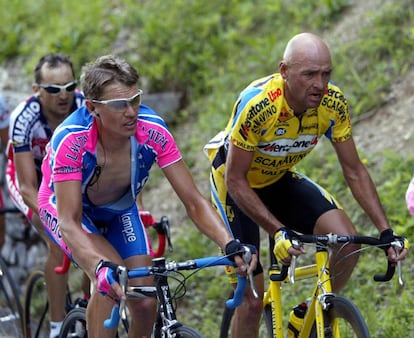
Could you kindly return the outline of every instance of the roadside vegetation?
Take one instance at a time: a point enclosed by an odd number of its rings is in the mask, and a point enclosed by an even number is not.
[[[122,56],[137,66],[146,92],[178,91],[183,95],[183,105],[171,127],[190,167],[197,168],[196,180],[208,180],[208,162],[200,153],[203,145],[225,125],[235,98],[242,88],[255,78],[275,71],[287,40],[299,31],[311,31],[328,36],[335,25],[348,11],[349,0],[325,0],[321,1],[293,0],[262,1],[216,0],[207,1],[187,0],[164,1],[160,0],[64,1],[30,0],[10,1],[0,0],[2,11],[0,63],[6,65],[17,58],[23,61],[22,75],[30,79],[34,65],[40,56],[51,51],[59,51],[71,55],[79,75],[81,65],[103,54],[114,53]],[[392,82],[413,67],[414,33],[414,3],[410,0],[396,0],[367,15],[369,19],[356,38],[331,46],[335,65],[334,80],[345,91],[355,120],[364,113],[377,107],[385,101]],[[372,276],[385,261],[376,251],[363,252],[358,266],[344,293],[358,305],[367,319],[373,337],[406,337],[414,335],[413,310],[414,291],[411,280],[414,268],[411,257],[404,265],[406,288],[397,288],[396,280],[383,284],[374,283]],[[406,236],[414,243],[414,219],[407,212],[404,201],[404,192],[413,172],[414,158],[404,158],[391,152],[377,154],[362,154],[371,172],[393,226],[397,232]],[[216,336],[219,317],[228,288],[221,271],[201,271],[188,285],[189,297],[180,302],[180,317],[209,337]],[[301,166],[302,170],[337,196],[362,233],[376,235],[374,228],[355,203],[341,176],[335,157],[328,145],[322,144],[320,150],[311,154]],[[215,246],[195,232],[187,220],[183,230],[176,229],[173,237],[175,250],[171,257],[178,260],[217,252]],[[286,302],[289,306],[303,300],[296,297],[297,290],[290,291],[289,286],[286,290]],[[149,186],[155,193],[158,180]]]

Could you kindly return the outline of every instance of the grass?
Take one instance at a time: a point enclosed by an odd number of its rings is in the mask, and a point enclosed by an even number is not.
[[[0,62],[4,65],[17,58],[25,63],[20,74],[31,82],[33,68],[39,57],[47,52],[58,51],[71,55],[78,75],[82,64],[103,54],[114,53],[123,56],[137,67],[142,77],[142,85],[146,92],[178,91],[183,94],[185,106],[178,112],[174,112],[175,122],[171,126],[188,164],[198,169],[193,173],[200,186],[208,180],[208,164],[201,152],[202,146],[225,125],[236,95],[251,80],[274,71],[288,39],[294,34],[306,30],[330,35],[349,7],[348,0],[324,0],[320,1],[286,0],[252,2],[235,0],[219,1],[176,0],[168,5],[162,0],[128,0],[96,1],[0,0],[2,22],[0,33],[3,39],[0,48]],[[414,4],[411,0],[389,1],[366,15],[370,18],[353,40],[332,47],[335,64],[335,82],[345,89],[354,118],[383,104],[393,80],[405,74],[413,66],[412,55],[414,44]],[[411,336],[413,331],[412,314],[414,295],[410,283],[413,267],[411,258],[405,265],[408,286],[401,290],[396,288],[393,283],[375,284],[369,277],[377,264],[378,257],[368,252],[366,257],[362,257],[345,294],[359,305],[367,319],[374,337]],[[390,153],[365,155],[386,208],[397,231],[413,239],[414,223],[404,207],[404,189],[412,174],[413,160]],[[193,323],[207,336],[215,336],[227,284],[218,270],[206,273],[202,278],[195,277],[190,287],[194,299],[184,299],[180,316],[186,323]],[[303,162],[303,170],[337,196],[361,231],[368,231],[373,228],[354,201],[342,179],[338,179],[336,157],[322,149]],[[193,230],[191,223],[183,216],[184,221],[173,230],[175,246],[174,258],[178,260],[216,252],[216,246]],[[147,191],[156,195],[161,176],[157,172]],[[287,297],[293,299],[295,295],[287,293]]]

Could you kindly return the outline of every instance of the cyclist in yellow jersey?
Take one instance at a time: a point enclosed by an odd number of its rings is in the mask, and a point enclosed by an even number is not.
[[[211,183],[212,202],[234,236],[244,243],[254,244],[259,250],[259,224],[275,241],[275,254],[281,264],[288,265],[292,255],[300,255],[304,249],[293,249],[290,239],[290,228],[303,233],[325,234],[331,232],[342,234],[356,234],[355,227],[333,196],[294,168],[317,144],[323,134],[330,140],[337,154],[346,180],[354,196],[377,228],[384,242],[395,237],[381,205],[375,186],[359,157],[352,136],[347,101],[339,88],[330,82],[332,67],[330,52],[326,44],[316,34],[302,33],[293,37],[288,43],[279,66],[279,72],[255,81],[242,91],[235,104],[227,127],[207,144],[205,149],[212,164]],[[232,330],[232,337],[257,337],[259,322],[262,310],[262,297],[255,299],[250,291],[241,307],[237,308]],[[334,290],[338,291],[345,285],[358,259],[353,255],[340,265],[341,273],[334,281]],[[263,295],[264,280],[262,267],[259,263],[255,273],[255,284],[261,297]],[[395,262],[406,257],[408,245],[400,253],[391,248],[387,251],[389,260]],[[343,254],[355,250],[355,245],[348,245]]]

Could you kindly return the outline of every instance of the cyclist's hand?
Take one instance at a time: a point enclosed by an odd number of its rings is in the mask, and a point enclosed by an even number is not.
[[[248,273],[252,273],[256,267],[257,263],[257,250],[253,245],[240,243],[240,241],[234,239],[227,243],[225,247],[225,254],[228,258],[236,263],[237,267],[237,273],[243,276],[247,275]],[[242,257],[246,250],[250,250],[251,262],[245,262]]]
[[[148,227],[154,225],[156,222],[155,218],[153,217],[149,211],[139,211],[139,215],[142,222],[145,227]]]
[[[407,255],[410,245],[407,239],[401,236],[395,235],[392,229],[388,229],[381,232],[380,236],[380,240],[387,248],[387,254],[388,260],[395,263],[396,262],[405,259]]]
[[[304,251],[303,247],[298,248],[294,248],[291,240],[292,238],[292,234],[290,230],[284,227],[278,230],[274,235],[275,245],[273,250],[274,254],[279,262],[284,265],[290,265],[291,260],[291,256],[293,255],[297,256],[305,252]]]
[[[116,273],[118,266],[117,264],[110,262],[101,260],[98,264],[95,271],[97,287],[98,292],[104,296],[108,296],[110,298],[114,300],[121,299],[126,298],[119,284],[118,285],[119,279],[117,273]]]

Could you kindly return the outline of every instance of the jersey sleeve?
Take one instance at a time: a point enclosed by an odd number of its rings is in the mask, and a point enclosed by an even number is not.
[[[37,122],[38,118],[38,113],[40,109],[40,105],[37,100],[32,97],[25,101],[19,103],[17,107],[13,110],[10,117],[9,132],[9,136],[10,142],[15,152],[19,152],[21,151],[25,152],[31,150],[32,135],[32,131],[33,125]]]
[[[157,115],[150,109],[144,106],[141,106],[140,110],[138,126],[137,130],[139,143],[148,145],[150,147],[156,152],[156,160],[159,167],[162,168],[166,167],[182,159],[181,153],[175,141],[173,136],[162,118]]]
[[[51,175],[53,175],[53,182],[59,182],[71,180],[82,180],[82,160],[83,148],[86,142],[86,138],[83,132],[70,132],[66,129],[59,129],[54,135],[51,140],[49,152],[50,152]]]
[[[330,84],[328,87],[326,95],[322,98],[321,106],[325,108],[329,112],[330,116],[330,126],[325,134],[331,141],[336,143],[343,142],[347,140],[352,137],[351,122],[348,107],[347,101],[342,92],[338,87]]]
[[[251,88],[249,90],[242,92],[234,106],[231,119],[226,129],[226,134],[228,134],[229,138],[235,146],[247,151],[255,151],[256,147],[260,141],[263,123],[265,120],[266,112],[270,105],[272,104],[268,98],[257,99],[260,98],[261,89]]]

